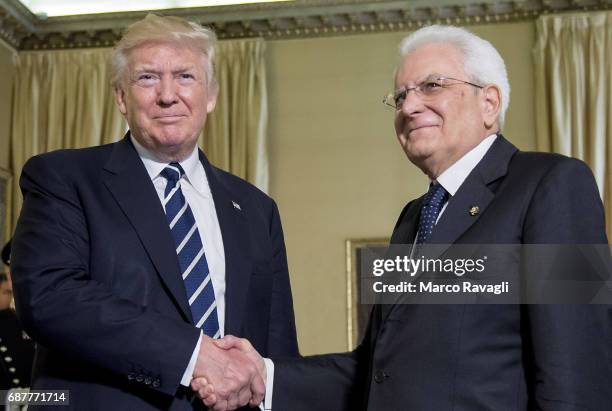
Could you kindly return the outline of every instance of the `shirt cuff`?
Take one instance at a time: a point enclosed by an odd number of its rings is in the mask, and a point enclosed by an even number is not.
[[[273,384],[274,380],[274,365],[273,361],[267,358],[263,358],[265,364],[266,370],[266,390],[264,400],[259,407],[261,411],[271,411],[272,409]]]
[[[180,384],[188,388],[192,379],[201,343],[202,335],[202,331],[200,331],[200,336],[197,341],[196,345],[189,362],[185,371],[182,377]]]

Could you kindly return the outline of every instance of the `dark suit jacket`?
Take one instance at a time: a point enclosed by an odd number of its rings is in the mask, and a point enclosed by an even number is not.
[[[201,331],[194,328],[171,233],[161,203],[144,166],[128,137],[118,143],[78,150],[63,150],[32,157],[24,167],[20,182],[24,203],[13,242],[13,277],[17,310],[26,331],[37,343],[32,389],[69,389],[71,410],[113,410],[191,409],[189,390],[180,387],[180,381]],[[211,165],[200,151],[200,156],[212,193],[223,237],[226,269],[226,292],[225,333],[248,338],[263,356],[294,356],[298,354],[286,254],[278,210],[273,200],[248,183]]]
[[[309,357],[296,361],[276,361],[274,396],[274,411],[329,410],[421,411],[550,410],[612,410],[612,309],[603,305],[375,305],[365,338],[355,352]],[[604,212],[592,174],[583,162],[554,154],[520,152],[500,135],[493,145],[448,203],[430,238],[430,242],[444,244],[546,244],[572,243],[607,244],[604,228]],[[402,212],[393,233],[391,243],[411,243],[416,235],[422,197],[409,203]],[[474,205],[480,206],[480,213],[472,217],[467,211]]]

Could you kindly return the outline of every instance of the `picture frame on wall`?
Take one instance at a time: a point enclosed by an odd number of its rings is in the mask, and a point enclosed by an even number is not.
[[[346,274],[347,312],[347,346],[349,351],[353,350],[363,338],[368,323],[371,310],[373,306],[373,304],[360,304],[361,271],[360,273],[362,252],[365,248],[380,247],[387,247],[390,240],[389,238],[363,238],[359,239],[346,239]]]

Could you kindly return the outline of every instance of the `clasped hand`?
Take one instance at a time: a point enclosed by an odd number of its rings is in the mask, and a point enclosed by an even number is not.
[[[201,342],[200,349],[194,372],[194,378],[191,383],[191,387],[206,406],[215,411],[234,410],[247,404],[251,407],[257,407],[263,400],[265,393],[266,369],[263,359],[247,340],[235,337],[230,335],[218,340],[214,340],[204,335]]]

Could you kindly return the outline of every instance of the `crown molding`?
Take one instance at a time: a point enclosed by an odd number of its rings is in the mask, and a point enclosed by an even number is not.
[[[475,24],[490,24],[534,19],[543,14],[576,11],[612,10],[612,0],[513,0],[509,1],[489,0],[402,0],[296,0],[298,1],[203,8],[188,8],[158,11],[157,14],[181,16],[213,28],[220,39],[231,39],[249,37],[259,37],[274,39],[314,37],[412,30],[425,25],[436,24],[470,25]],[[44,18],[35,16],[17,0],[0,0],[0,38],[18,50],[39,50],[92,47],[111,47],[120,37],[126,26],[146,16],[147,12],[135,12]]]

